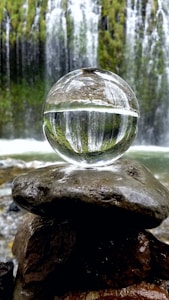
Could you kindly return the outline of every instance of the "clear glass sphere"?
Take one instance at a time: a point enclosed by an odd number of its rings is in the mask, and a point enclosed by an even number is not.
[[[132,143],[135,137],[137,129],[137,122],[139,113],[138,102],[133,92],[127,83],[117,75],[111,72],[95,68],[83,68],[71,72],[59,79],[49,92],[44,106],[43,127],[45,136],[53,148],[62,159],[71,163],[85,167],[104,166],[111,164],[115,160],[122,156]]]

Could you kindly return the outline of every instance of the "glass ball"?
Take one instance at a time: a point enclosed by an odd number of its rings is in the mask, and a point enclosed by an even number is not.
[[[44,106],[43,123],[44,134],[52,147],[61,158],[67,162],[85,167],[105,166],[111,164],[117,159],[125,153],[132,143],[136,135],[139,112],[138,103],[136,98],[133,92],[127,83],[120,77],[112,72],[96,68],[83,68],[71,72],[59,79],[50,90]]]

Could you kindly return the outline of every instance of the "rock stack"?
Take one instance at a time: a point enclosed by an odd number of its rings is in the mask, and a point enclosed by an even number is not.
[[[169,299],[166,282],[169,278],[169,246],[159,241],[147,230],[157,226],[169,216],[169,192],[145,167],[132,160],[120,159],[107,168],[86,169],[66,164],[51,166],[34,170],[18,177],[14,180],[12,193],[14,201],[20,206],[28,211],[22,225],[18,229],[13,246],[13,252],[18,262],[18,269],[15,284],[13,300],[22,300],[112,300],[126,299],[163,300]]]

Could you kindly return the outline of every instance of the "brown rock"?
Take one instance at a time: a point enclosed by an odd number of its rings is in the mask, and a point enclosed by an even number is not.
[[[45,280],[49,275],[57,266],[65,263],[69,257],[75,242],[76,237],[68,222],[64,221],[58,223],[56,220],[51,220],[30,214],[28,214],[23,222],[18,229],[14,242],[13,247],[13,253],[18,260],[19,265],[18,267],[21,274],[24,279],[25,284],[33,281],[37,282]]]
[[[50,287],[47,289],[44,288],[44,282],[37,282],[32,285],[25,285],[24,281],[19,271],[20,270],[18,270],[15,282],[15,286],[12,300],[54,300],[54,297],[50,288]],[[6,300],[5,298],[4,300]]]
[[[105,231],[105,226],[103,229],[98,220],[92,225],[89,220],[89,224],[74,224],[69,220],[50,220],[36,215],[28,214],[23,223],[19,228],[14,241],[13,248],[13,252],[18,261],[18,267],[19,281],[17,281],[15,292],[18,287],[22,290],[36,290],[34,291],[42,290],[42,294],[50,290],[53,295],[63,294],[69,291],[81,290],[115,288],[122,288],[146,280],[153,279],[155,277],[167,280],[169,277],[169,247],[158,241],[149,233],[145,231],[139,231],[131,229],[120,231],[115,229]],[[165,255],[165,260],[160,259]]]
[[[146,233],[140,232],[121,232],[120,236],[116,233],[102,231],[98,223],[92,228],[90,223],[84,228],[80,224],[72,230],[72,225],[68,220],[61,221],[53,220],[49,220],[39,216],[28,214],[24,222],[20,226],[15,237],[13,248],[13,253],[17,259],[19,271],[25,284],[42,281],[49,277],[53,271],[56,284],[56,289],[61,290],[66,288],[75,289],[76,287],[85,288],[89,286],[122,287],[142,280],[148,277],[151,270],[151,258],[149,241]]]
[[[169,278],[169,245],[165,245],[165,244],[155,239],[152,239],[151,246],[151,250],[152,256],[151,254],[152,260],[152,264],[154,267],[154,272],[158,278],[165,278],[167,281]]]
[[[136,231],[125,233],[121,232],[120,236],[104,234],[100,232],[100,237],[97,233],[95,236],[93,231],[91,234],[88,230],[88,236],[82,233],[78,235],[76,247],[73,252],[71,258],[65,266],[64,271],[60,270],[60,273],[55,272],[55,277],[58,278],[59,286],[61,286],[63,281],[70,290],[78,288],[82,289],[93,288],[97,289],[100,288],[106,288],[110,287],[115,288],[124,287],[141,281],[149,277],[151,273],[151,261],[150,242],[146,233],[142,232],[137,233]]]
[[[141,283],[124,288],[115,290],[110,289],[108,290],[91,291],[83,292],[77,292],[71,293],[71,292],[63,296],[55,297],[54,300],[107,300],[121,300],[119,299],[128,300],[160,300],[165,300],[169,299],[169,296],[165,284],[161,285],[152,283],[142,282]]]
[[[122,159],[110,167],[97,169],[81,169],[77,167],[68,165],[52,166],[32,171],[15,179],[13,187],[13,197],[16,203],[37,215],[28,214],[17,232],[13,246],[13,253],[18,261],[18,270],[14,294],[14,300],[22,294],[22,300],[53,300],[54,295],[60,295],[59,299],[107,299],[149,299],[160,300],[167,299],[166,289],[157,284],[144,283],[147,281],[153,282],[155,278],[169,279],[169,250],[168,246],[156,240],[156,238],[144,229],[148,227],[154,227],[167,217],[169,212],[169,192],[148,170],[136,162]],[[95,291],[93,296],[85,291]],[[71,291],[67,296],[61,296]]]

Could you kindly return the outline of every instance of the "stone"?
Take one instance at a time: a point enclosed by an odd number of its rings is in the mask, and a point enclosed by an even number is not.
[[[8,261],[6,262],[0,262],[0,299],[3,300],[12,300],[13,289],[14,285],[14,278],[13,273],[14,265],[12,261]]]
[[[148,169],[135,161],[120,158],[116,163],[108,167],[102,168],[86,169],[65,164],[54,165],[34,170],[16,177],[13,184],[12,192],[15,203],[28,211],[25,216],[23,222],[19,227],[14,240],[12,251],[18,263],[18,268],[15,283],[13,300],[18,300],[21,296],[23,300],[61,300],[86,299],[90,300],[117,299],[138,299],[153,300],[169,299],[166,287],[158,283],[169,279],[169,246],[163,243],[152,234],[151,229],[158,225],[169,216],[169,192],[151,173]]]
[[[59,220],[46,218],[28,213],[25,217],[23,224],[20,225],[16,234],[12,250],[18,262],[18,269],[14,293],[14,300],[21,294],[25,300],[42,299],[46,300],[55,295],[63,295],[69,292],[78,291],[114,289],[119,289],[141,283],[143,281],[153,282],[156,277],[166,281],[169,277],[169,247],[155,239],[151,234],[146,231],[139,231],[130,228],[127,230],[116,231],[116,229],[106,231],[99,226],[99,221],[92,227],[90,220],[84,227],[82,223],[77,224],[68,219]],[[159,294],[163,292],[159,289]]]
[[[18,206],[13,200],[10,204],[7,212],[19,212],[20,211],[20,207],[18,207]]]
[[[169,192],[152,174],[146,167],[135,161],[122,158],[117,161],[109,167],[101,168],[86,169],[65,164],[55,165],[37,169],[20,176],[16,177],[13,183],[12,193],[14,201],[23,208],[32,213],[51,218],[68,217],[86,223],[95,216],[95,219],[105,220],[108,226],[112,226],[113,221],[117,228],[121,227],[131,226],[146,228],[150,228],[158,226],[169,214]]]
[[[27,214],[24,219],[23,223],[20,225],[16,234],[12,249],[13,253],[17,259],[19,264],[19,270],[22,275],[24,279],[25,284],[32,282],[44,281],[49,274],[55,269],[57,265],[60,265],[65,263],[69,257],[75,242],[76,237],[73,230],[68,222],[64,220],[59,222],[53,219],[48,219],[38,216],[31,214]]]
[[[119,299],[127,300],[131,299],[132,300],[136,300],[140,299],[145,300],[165,300],[169,299],[168,293],[167,290],[165,283],[160,283],[162,284],[157,283],[153,283],[141,282],[141,283],[124,288],[120,289],[112,290],[113,289],[105,290],[94,291],[80,292],[71,292],[63,296],[55,297],[54,300],[107,300],[121,300]]]
[[[153,235],[160,241],[168,245],[169,245],[169,217],[168,217],[163,221],[162,221],[160,225],[154,228],[149,229],[149,232]]]

